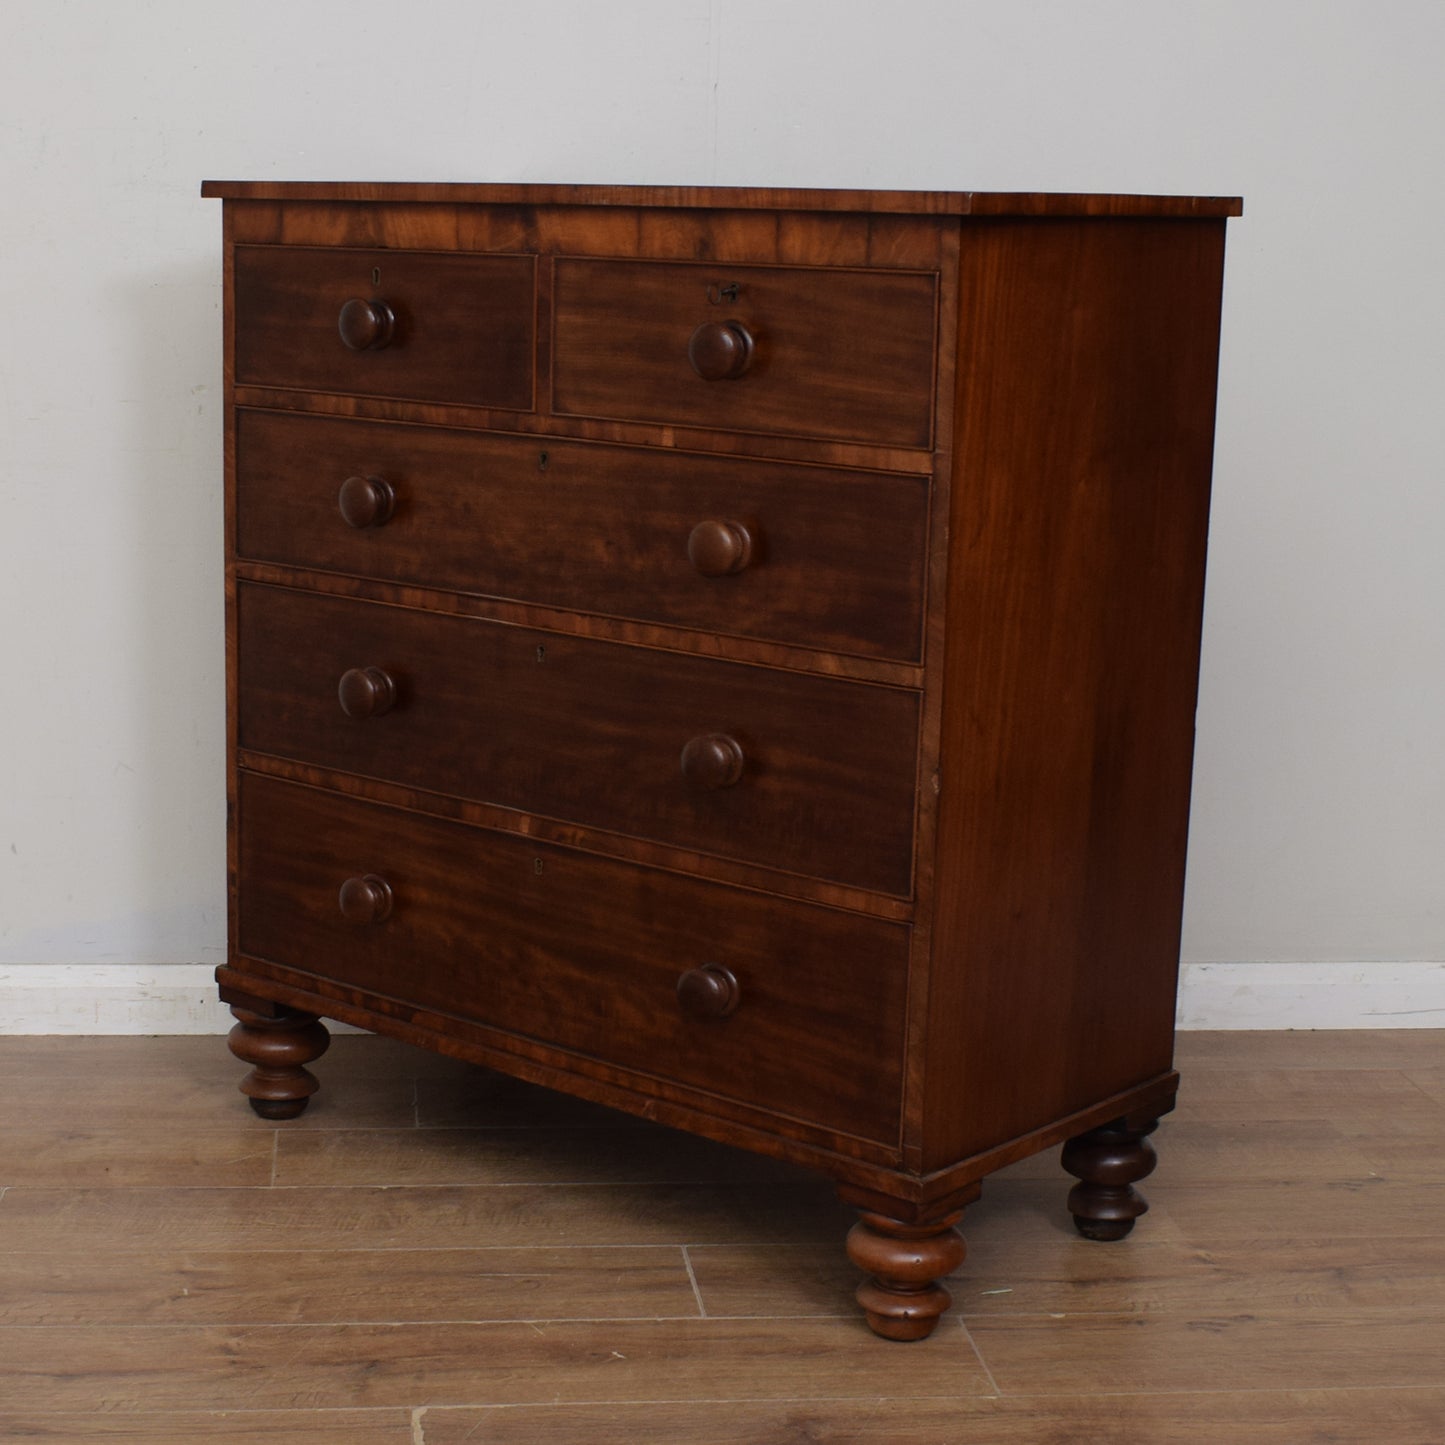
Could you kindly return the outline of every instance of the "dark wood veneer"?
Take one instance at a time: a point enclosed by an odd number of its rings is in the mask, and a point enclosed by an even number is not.
[[[899,895],[909,893],[918,702],[911,691],[794,675],[460,618],[243,584],[237,603],[240,661],[239,747],[416,787],[444,781],[451,794]],[[689,767],[685,751],[694,740],[716,734],[733,738],[742,759],[731,787],[711,785]]]
[[[923,560],[927,523],[925,479],[667,452],[242,410],[238,412],[237,547],[240,557],[515,599],[700,629],[712,634],[747,635],[911,662],[920,658],[924,599]],[[345,525],[342,488],[349,489],[360,524]],[[748,531],[747,541],[711,535],[729,526]]]
[[[1153,1168],[1147,1136],[1173,1103],[1172,1036],[1212,439],[1226,198],[216,182],[204,192],[225,197],[231,958],[218,973],[257,1112],[284,1119],[305,1108],[329,1015],[829,1173],[861,1218],[849,1241],[868,1323],[889,1339],[924,1338],[949,1302],[939,1279],[964,1258],[956,1224],[992,1170],[1058,1143],[1076,1183],[1066,1208],[1090,1239],[1120,1239],[1147,1207],[1133,1186]]]
[[[974,1151],[1084,1097],[1101,1096],[1169,1068],[1172,1046],[1208,508],[1224,225],[1104,221],[1033,226],[987,221],[967,227],[961,252],[962,344],[953,515],[956,547],[948,581],[943,747],[948,754],[936,845],[938,930],[971,958],[970,969],[932,971],[929,1068],[922,1104],[925,1167]]]
[[[937,277],[902,272],[591,260],[562,257],[554,262],[553,408],[557,413],[810,436],[925,448],[931,445]]]
[[[377,250],[276,248],[236,247],[234,284],[236,301],[235,378],[239,382],[527,410],[533,405],[534,261],[528,256],[485,257]]]
[[[202,196],[253,201],[414,204],[444,203],[511,206],[654,207],[718,210],[755,208],[767,212],[949,216],[1086,216],[1229,217],[1243,214],[1239,198],[1018,192],[931,192],[804,188],[787,189],[729,187],[431,183],[208,181],[202,187]]]
[[[241,787],[240,951],[258,959],[300,958],[318,976],[759,1105],[776,1106],[818,1125],[892,1144],[898,1135],[907,929],[573,853],[569,850],[409,815],[269,779],[245,777]],[[689,974],[708,967],[729,972],[737,995],[732,1006],[704,1016],[679,1004],[678,986]],[[388,901],[348,909],[338,890],[368,874],[384,882]]]

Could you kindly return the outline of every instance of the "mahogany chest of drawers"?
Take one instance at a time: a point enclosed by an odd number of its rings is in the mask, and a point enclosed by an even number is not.
[[[1079,1228],[1094,1238],[1120,1238],[1146,1206],[1132,1186],[1153,1164],[1146,1136],[1173,1100],[1172,1037],[1207,515],[1227,199],[723,190],[222,182],[203,189],[225,200],[230,946],[219,979],[253,1106],[268,1119],[302,1111],[330,1016],[828,1173],[862,1216],[848,1239],[870,1325],[893,1339],[925,1336],[949,1301],[939,1281],[963,1260],[958,1218],[992,1169],[1061,1142]]]

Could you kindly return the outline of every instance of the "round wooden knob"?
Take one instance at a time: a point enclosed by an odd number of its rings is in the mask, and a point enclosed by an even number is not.
[[[395,493],[390,484],[380,477],[358,475],[347,478],[341,486],[338,496],[338,506],[344,521],[350,526],[357,529],[380,527],[390,519],[395,506]]]
[[[341,913],[349,921],[360,924],[375,924],[385,919],[392,911],[393,895],[390,886],[382,877],[374,874],[350,877],[341,885],[338,899]]]
[[[709,519],[699,523],[692,529],[687,546],[688,558],[695,570],[704,577],[717,577],[737,573],[747,567],[752,557],[753,541],[750,529],[744,524],[736,521]]]
[[[707,789],[719,789],[735,785],[742,776],[745,760],[743,749],[735,739],[725,734],[711,733],[692,738],[684,747],[681,756],[681,771],[689,783]]]
[[[682,1012],[696,1018],[725,1018],[735,1011],[740,1001],[740,986],[735,975],[725,966],[712,963],[693,968],[682,974],[677,983],[677,996]]]
[[[752,337],[744,325],[736,321],[703,323],[693,332],[688,345],[688,358],[696,373],[706,381],[740,378],[748,368],[752,360],[754,345]]]
[[[338,700],[342,711],[351,718],[362,719],[381,716],[391,709],[396,700],[396,686],[390,675],[378,667],[347,669],[338,682]]]
[[[391,341],[395,324],[395,315],[386,301],[351,298],[342,305],[338,318],[338,332],[343,343],[355,352],[383,348]]]

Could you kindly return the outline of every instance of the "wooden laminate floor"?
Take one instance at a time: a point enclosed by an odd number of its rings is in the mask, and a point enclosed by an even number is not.
[[[383,1040],[345,1035],[316,1067],[324,1088],[302,1120],[277,1126],[256,1120],[235,1087],[241,1071],[219,1038],[0,1038],[0,1440],[307,1445],[752,1445],[847,1441],[863,1445],[1295,1445],[1445,1445],[1445,1032],[1182,1035],[1182,1107],[1160,1128],[1151,1212],[1123,1244],[1081,1241],[1063,1210],[1068,1183],[1051,1152],[994,1177],[963,1223],[971,1254],[952,1284],[956,1307],[929,1342],[892,1346],[869,1335],[850,1299],[856,1276],[841,1252],[849,1216],[810,1175],[590,1107]]]

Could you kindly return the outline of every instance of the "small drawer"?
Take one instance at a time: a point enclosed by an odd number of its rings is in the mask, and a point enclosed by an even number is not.
[[[243,583],[238,589],[240,748],[899,896],[910,892],[919,695],[909,690],[824,678],[371,603]]]
[[[234,249],[236,383],[519,410],[533,408],[535,263],[532,257],[242,245]]]
[[[937,279],[933,273],[572,259],[555,261],[553,409],[558,413],[922,448],[931,446]]]
[[[915,661],[920,657],[928,490],[927,478],[562,442],[243,410],[237,414],[237,551],[243,558],[364,576],[866,656]]]
[[[702,882],[474,828],[417,816],[245,773],[239,797],[239,946],[242,953],[705,1091],[878,1142],[894,1142],[898,1127],[908,928]]]

